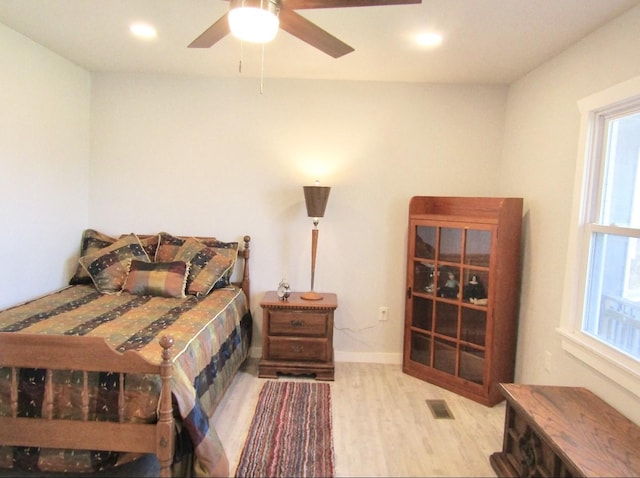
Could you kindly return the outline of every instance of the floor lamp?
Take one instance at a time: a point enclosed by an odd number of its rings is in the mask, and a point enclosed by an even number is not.
[[[317,183],[313,186],[303,186],[305,201],[308,217],[312,217],[314,226],[312,233],[311,266],[311,291],[301,294],[301,298],[307,300],[319,300],[323,298],[321,294],[314,292],[314,287],[315,269],[318,234],[318,230],[319,218],[323,217],[326,207],[331,187],[321,187]]]

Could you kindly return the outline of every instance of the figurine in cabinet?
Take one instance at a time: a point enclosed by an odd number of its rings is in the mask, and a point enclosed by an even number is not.
[[[452,272],[448,272],[447,279],[444,285],[439,290],[439,296],[446,298],[454,298],[458,297],[459,289],[459,283],[456,278],[455,274]]]
[[[487,297],[485,289],[483,285],[477,276],[473,275],[470,280],[468,284],[464,286],[463,293],[463,299],[472,301],[479,299],[483,299]]]

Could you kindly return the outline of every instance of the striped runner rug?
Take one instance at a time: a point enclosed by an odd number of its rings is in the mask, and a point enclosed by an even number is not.
[[[236,478],[263,477],[333,477],[334,471],[331,412],[330,386],[326,383],[295,381],[269,381],[264,384],[259,396],[257,405],[235,474]]]

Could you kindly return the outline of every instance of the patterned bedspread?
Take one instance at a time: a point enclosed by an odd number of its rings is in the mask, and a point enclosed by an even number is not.
[[[104,337],[117,351],[135,350],[152,363],[161,363],[161,349],[158,340],[161,335],[169,334],[174,337],[172,391],[180,414],[179,427],[187,432],[195,449],[194,473],[204,476],[212,476],[225,452],[209,420],[235,373],[247,356],[251,338],[251,318],[246,295],[236,287],[218,289],[202,299],[191,296],[181,299],[131,295],[126,293],[115,295],[103,295],[90,285],[76,285],[0,312],[0,332],[74,335],[88,335]],[[20,467],[35,470],[65,470],[86,471],[100,469],[126,460],[114,453],[62,450],[46,450],[0,447],[0,468]],[[133,421],[155,421],[160,385],[159,376],[128,376],[125,382],[125,392],[128,400],[127,417]],[[109,373],[91,374],[91,420],[117,420],[118,379]],[[81,389],[73,385],[81,382],[81,376],[72,371],[59,371],[54,374],[56,397],[54,407],[57,418],[79,418],[81,413]],[[22,370],[20,376],[19,413],[23,416],[41,414],[44,371]],[[0,367],[0,415],[10,415],[10,370]]]

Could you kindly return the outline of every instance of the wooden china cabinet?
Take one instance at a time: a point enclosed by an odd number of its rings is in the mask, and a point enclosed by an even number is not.
[[[403,372],[435,384],[483,404],[492,406],[504,399],[497,384],[513,382],[519,302],[521,230],[523,200],[519,198],[415,197],[410,200]]]

